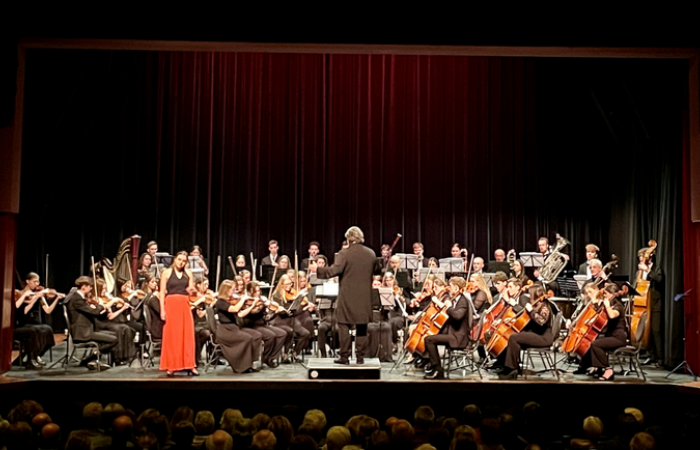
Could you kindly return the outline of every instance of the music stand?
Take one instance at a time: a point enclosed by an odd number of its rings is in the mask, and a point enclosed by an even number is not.
[[[465,261],[461,258],[455,258],[451,257],[449,258],[443,258],[439,259],[439,267],[446,272],[451,273],[464,272],[464,267]]]
[[[574,280],[576,284],[576,294],[583,291],[583,287],[590,281],[593,281],[590,279],[585,275],[574,275]]]
[[[493,284],[493,280],[495,276],[495,273],[483,273],[481,274],[484,280],[488,287],[494,287]]]
[[[411,285],[409,280],[408,273],[399,271],[395,276],[396,281],[398,286],[402,288],[403,289],[409,289]]]
[[[524,268],[530,267],[537,268],[543,267],[545,263],[545,255],[537,252],[522,252],[519,256],[523,263]]]
[[[397,253],[395,256],[399,257],[401,261],[400,267],[409,270],[417,270],[420,266],[418,256],[414,254]]]
[[[161,264],[166,268],[170,267],[172,264],[173,256],[166,252],[157,252],[154,256],[154,262]]]

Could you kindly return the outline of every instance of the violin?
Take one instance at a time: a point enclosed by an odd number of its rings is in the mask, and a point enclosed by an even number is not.
[[[470,294],[474,294],[476,292],[480,289],[479,285],[475,282],[472,281],[468,281],[464,289],[464,291]]]
[[[100,302],[96,297],[95,298],[91,292],[87,294],[86,293],[85,300],[88,305],[96,307],[101,304],[100,303]]]
[[[207,290],[207,292],[203,294],[198,292],[196,295],[189,295],[190,309],[195,309],[203,303],[207,306],[212,306],[216,302],[217,294],[210,290]],[[231,300],[236,299],[236,303],[238,302],[239,296],[233,293]]]

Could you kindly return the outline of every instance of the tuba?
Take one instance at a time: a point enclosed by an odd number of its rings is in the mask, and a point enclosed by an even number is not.
[[[543,267],[539,268],[539,279],[546,283],[550,283],[554,281],[567,264],[568,261],[563,253],[560,251],[571,243],[557,233],[557,242],[548,258],[547,258]]]

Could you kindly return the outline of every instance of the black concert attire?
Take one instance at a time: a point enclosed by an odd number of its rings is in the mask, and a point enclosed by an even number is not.
[[[650,320],[651,329],[648,350],[652,360],[659,361],[663,359],[664,354],[662,334],[663,303],[661,294],[664,290],[664,273],[658,263],[654,262],[646,277],[650,282],[649,290],[650,302],[649,306],[651,315]]]
[[[581,364],[584,367],[597,367],[602,368],[609,367],[608,357],[606,352],[615,350],[626,345],[627,339],[627,330],[625,316],[626,313],[624,304],[617,298],[613,298],[610,302],[611,308],[618,311],[619,315],[614,319],[609,319],[606,325],[601,331],[599,335],[591,344],[590,350],[585,354]],[[604,308],[602,302],[599,307]]]
[[[249,329],[257,332],[261,334],[263,345],[262,363],[271,366],[275,365],[274,361],[278,359],[281,355],[285,345],[290,343],[292,336],[282,329],[275,326],[268,325],[266,318],[267,315],[266,308],[263,307],[259,312],[250,312],[244,317],[239,319],[239,323],[243,332]]]
[[[442,372],[438,350],[438,345],[444,345],[454,349],[460,349],[467,346],[472,323],[473,311],[469,301],[464,294],[460,294],[456,298],[452,300],[452,305],[445,311],[449,317],[448,323],[441,330],[439,334],[425,337],[425,344],[426,350],[429,355],[430,363],[437,371]]]
[[[500,271],[506,274],[510,273],[510,263],[506,261],[499,262],[494,260],[488,262],[486,268],[486,272],[491,273],[495,273]]]
[[[473,294],[471,294],[472,300],[473,305],[476,311],[476,314],[479,314],[489,308],[491,305],[488,300],[488,295],[482,290],[478,290]]]
[[[161,340],[163,335],[163,328],[164,322],[161,318],[159,297],[155,294],[148,294],[144,301],[144,305],[141,307],[148,308],[148,311],[150,326],[148,330],[150,333],[152,338],[156,340]]]
[[[509,339],[507,349],[499,355],[500,360],[505,355],[504,365],[508,368],[513,369],[517,369],[521,349],[525,349],[531,347],[547,347],[552,345],[554,338],[552,331],[554,316],[556,309],[549,301],[545,300],[537,304],[529,314],[531,318],[530,322],[525,327],[522,332],[512,334]]]
[[[24,347],[30,358],[43,356],[47,350],[55,345],[53,331],[51,327],[42,323],[41,316],[41,300],[37,300],[30,310],[25,315],[25,304],[20,305],[20,308],[15,310],[15,326],[13,334],[13,338],[24,343]]]
[[[231,305],[227,300],[219,299],[216,303],[215,307],[218,313],[219,323],[216,333],[216,341],[221,347],[224,356],[231,366],[232,370],[236,373],[241,373],[253,367],[253,363],[257,360],[260,354],[262,339],[262,334],[252,329],[242,331],[237,323],[237,313],[227,311]]]
[[[214,316],[215,312],[212,307],[204,305],[200,305],[192,311],[195,333],[196,345],[195,350],[195,354],[197,362],[201,362],[202,352],[204,346],[210,338],[216,334],[217,324]]]
[[[323,358],[327,357],[326,345],[328,344],[328,340],[329,334],[332,338],[332,349],[337,348],[339,342],[336,323],[334,314],[336,305],[334,298],[316,295],[316,287],[323,284],[323,280],[319,280],[314,272],[308,276],[309,283],[312,284],[313,296],[317,305],[317,315],[319,316],[317,340],[320,353]]]
[[[588,279],[592,277],[591,276],[589,267],[590,260],[588,260],[580,265],[577,272],[578,275],[586,275]]]
[[[71,335],[74,342],[79,343],[93,341],[99,344],[99,350],[101,354],[110,352],[118,343],[118,339],[115,333],[108,331],[96,331],[95,323],[101,315],[107,314],[103,306],[99,305],[89,305],[84,298],[81,290],[76,290],[65,299],[71,326]],[[92,358],[92,355],[83,361],[86,362]]]
[[[382,362],[393,362],[392,355],[392,326],[390,323],[389,315],[390,311],[381,306],[381,303],[378,290],[374,290],[372,298],[373,314],[373,320],[367,326],[367,347],[365,353],[371,357],[377,357]]]
[[[128,325],[127,310],[124,311],[111,320],[107,317],[110,312],[110,309],[106,313],[98,316],[95,324],[97,331],[109,331],[114,333],[118,339],[117,345],[113,348],[112,353],[114,360],[118,363],[127,361],[135,353],[134,340],[136,331]],[[116,306],[112,305],[111,309],[116,311]]]
[[[373,250],[361,244],[355,243],[337,253],[333,264],[329,267],[318,267],[317,272],[318,278],[325,279],[338,276],[340,281],[339,293],[336,305],[336,316],[340,341],[340,362],[344,363],[349,360],[352,344],[350,334],[350,328],[356,326],[356,357],[362,362],[367,339],[367,325],[372,319],[372,277],[377,271],[377,258]]]
[[[300,306],[298,309],[290,314],[283,312],[276,314],[272,322],[273,325],[285,331],[288,335],[287,343],[290,343],[294,335],[298,339],[293,350],[300,355],[302,351],[307,348],[312,335],[302,322],[304,312]],[[287,310],[292,306],[293,301],[288,302],[275,292],[271,297],[271,299]],[[289,352],[289,344],[285,350]]]

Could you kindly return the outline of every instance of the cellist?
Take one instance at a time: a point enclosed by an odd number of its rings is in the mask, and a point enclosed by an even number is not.
[[[517,371],[521,348],[536,347],[546,347],[551,345],[554,340],[552,329],[555,307],[547,300],[544,290],[541,285],[534,285],[531,289],[528,303],[525,303],[524,308],[532,318],[521,333],[513,333],[508,339],[508,344],[505,351],[501,352],[498,359],[502,366],[498,374],[500,379],[517,379]]]
[[[440,334],[425,337],[425,345],[430,361],[425,370],[426,372],[425,379],[444,379],[444,371],[440,362],[440,358],[437,347],[439,345],[447,345],[451,348],[463,348],[467,345],[472,322],[471,319],[473,315],[470,304],[464,293],[466,282],[462,277],[452,277],[449,282],[449,288],[450,296],[444,301],[447,306],[446,312],[449,317],[448,323],[441,330]],[[439,307],[443,306],[437,298],[432,299]]]
[[[589,351],[585,354],[578,369],[575,374],[585,373],[588,367],[588,375],[599,377],[600,381],[610,381],[614,379],[614,370],[609,364],[606,352],[613,351],[626,345],[627,337],[626,321],[624,316],[625,307],[619,298],[620,288],[614,283],[607,284],[601,292],[594,283],[590,283],[585,288],[587,294],[596,309],[604,308],[608,318],[607,324],[603,327],[598,336],[591,344]]]

